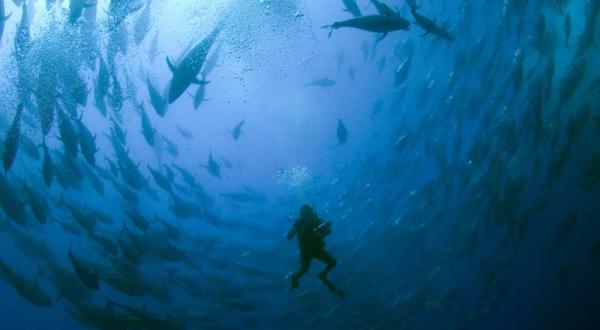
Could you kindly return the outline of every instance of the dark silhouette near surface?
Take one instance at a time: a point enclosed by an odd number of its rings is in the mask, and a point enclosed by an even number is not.
[[[322,283],[336,295],[342,297],[345,295],[343,291],[339,289],[327,279],[327,274],[335,267],[337,263],[336,259],[325,250],[325,245],[324,238],[331,233],[331,222],[324,222],[308,204],[303,204],[300,210],[300,218],[297,219],[287,235],[288,240],[292,240],[297,234],[299,243],[301,267],[300,270],[292,275],[290,291],[299,287],[299,279],[309,270],[312,259],[318,259],[326,264],[325,269],[318,275]]]

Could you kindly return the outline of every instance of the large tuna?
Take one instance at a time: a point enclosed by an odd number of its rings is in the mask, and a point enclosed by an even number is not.
[[[173,75],[169,88],[169,104],[173,103],[176,100],[183,94],[192,83],[201,84],[205,84],[207,81],[200,81],[197,77],[214,42],[220,31],[220,26],[216,26],[209,35],[195,45],[182,56],[181,59],[177,65],[173,64],[167,56],[168,65]]]

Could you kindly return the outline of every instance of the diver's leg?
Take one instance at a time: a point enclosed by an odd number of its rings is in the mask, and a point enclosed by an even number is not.
[[[305,254],[301,254],[301,266],[300,270],[296,273],[292,275],[291,280],[291,289],[294,289],[298,287],[300,278],[309,270],[311,262],[311,257]]]
[[[334,285],[333,283],[328,280],[327,275],[336,265],[337,263],[336,259],[332,256],[326,251],[322,249],[322,250],[318,252],[315,257],[325,263],[326,265],[325,269],[318,275],[322,283],[336,295],[339,297],[345,297],[345,292],[339,288]]]
[[[320,273],[319,272],[319,277],[323,279],[327,278],[327,274],[337,265],[337,263],[336,259],[323,249],[321,249],[316,255],[315,257],[319,260],[325,263],[326,265],[325,269]]]

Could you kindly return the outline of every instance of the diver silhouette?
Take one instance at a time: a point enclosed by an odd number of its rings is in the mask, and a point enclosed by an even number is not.
[[[327,278],[327,274],[335,267],[337,263],[336,259],[325,250],[325,245],[324,238],[331,233],[331,222],[324,222],[308,204],[303,204],[300,209],[300,217],[295,222],[287,235],[288,240],[292,240],[297,234],[299,243],[301,267],[300,270],[292,275],[290,291],[299,287],[299,279],[309,270],[312,259],[318,259],[326,264],[325,269],[318,275],[322,283],[335,294],[340,297],[344,297],[344,292],[332,284]]]

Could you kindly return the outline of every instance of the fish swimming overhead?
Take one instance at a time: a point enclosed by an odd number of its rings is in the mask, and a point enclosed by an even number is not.
[[[235,126],[231,133],[234,140],[237,141],[240,137],[242,132],[242,128],[245,122],[245,120],[242,120]]]
[[[432,20],[418,13],[416,10],[411,7],[411,12],[415,20],[415,24],[422,28],[427,34],[431,33],[430,34],[434,35],[439,38],[449,41],[454,41],[454,37],[447,31],[443,27],[439,26]]]
[[[144,9],[136,21],[134,27],[134,38],[136,45],[140,45],[144,39],[148,32],[150,28],[150,11],[152,3],[152,0],[148,0],[144,6]]]
[[[314,80],[304,85],[304,87],[314,86],[321,87],[329,87],[335,85],[335,81],[325,76],[325,77]]]
[[[383,36],[379,40],[383,39],[389,32],[401,30],[409,30],[410,22],[398,16],[374,15],[367,15],[350,19],[344,21],[334,22],[333,24],[324,26],[321,28],[329,28],[329,38],[334,30],[345,27],[358,29],[371,32],[383,33]]]
[[[348,133],[347,129],[345,125],[340,118],[339,120],[338,118],[338,124],[336,133],[337,133],[338,142],[341,144],[343,144],[347,142],[348,137]]]
[[[96,6],[96,3],[92,3],[88,4],[86,0],[72,0],[70,1],[69,2],[69,23],[74,24],[77,22],[82,15],[84,9],[90,7]]]
[[[221,177],[220,171],[220,167],[218,163],[215,160],[211,153],[210,155],[209,153],[209,157],[207,166],[205,166],[209,173],[213,176],[219,178]]]
[[[20,200],[19,195],[17,191],[4,175],[0,174],[0,196],[3,196],[0,199],[0,206],[4,211],[5,214],[13,221],[18,224],[23,226],[27,224],[27,217],[23,201]]]
[[[404,83],[408,76],[410,69],[412,61],[412,54],[407,57],[397,68],[395,74],[394,82],[394,86],[397,87]]]
[[[44,151],[44,155],[42,167],[42,175],[44,180],[45,186],[50,187],[53,181],[55,175],[55,171],[54,164],[50,155],[47,147],[45,143],[42,146]]]
[[[150,102],[155,111],[160,117],[164,117],[167,110],[167,106],[166,102],[163,97],[153,83],[147,77],[147,83],[148,91],[150,98]]]
[[[77,125],[79,133],[79,143],[81,151],[85,159],[91,166],[95,166],[95,155],[98,150],[96,146],[95,137],[83,123],[80,117],[77,121]]]
[[[356,2],[356,0],[342,0],[343,3],[345,8],[343,10],[351,14],[355,17],[358,17],[362,15],[362,14]]]
[[[14,118],[11,125],[6,134],[4,142],[3,163],[4,168],[5,172],[8,172],[12,165],[15,159],[18,150],[20,133],[20,124],[23,108],[23,104],[19,104]]]
[[[24,278],[23,276],[12,269],[1,260],[0,261],[0,278],[2,278],[11,286],[16,290],[19,295],[29,302],[37,306],[44,307],[48,307],[52,306],[52,301],[48,295],[40,287],[37,281],[31,281]]]
[[[208,54],[221,29],[220,25],[217,25],[209,35],[195,45],[182,56],[181,59],[177,65],[173,64],[167,56],[167,63],[173,75],[169,86],[168,101],[170,105],[177,100],[192,83],[201,84],[205,84],[208,82],[199,80],[197,77],[200,72]]]
[[[146,112],[143,106],[143,103],[141,103],[140,106],[141,115],[142,133],[147,143],[151,146],[153,146],[155,142],[155,131]]]
[[[193,136],[191,132],[187,130],[182,128],[178,125],[176,125],[177,129],[181,136],[187,139],[193,139]]]
[[[4,1],[5,0],[0,0],[0,46],[1,44],[2,38],[4,30],[5,23],[8,19],[10,16],[11,15],[5,16]]]
[[[89,266],[84,264],[76,258],[72,252],[71,248],[69,248],[68,253],[68,257],[79,279],[90,289],[95,291],[99,289],[99,280],[98,273],[90,269]]]

